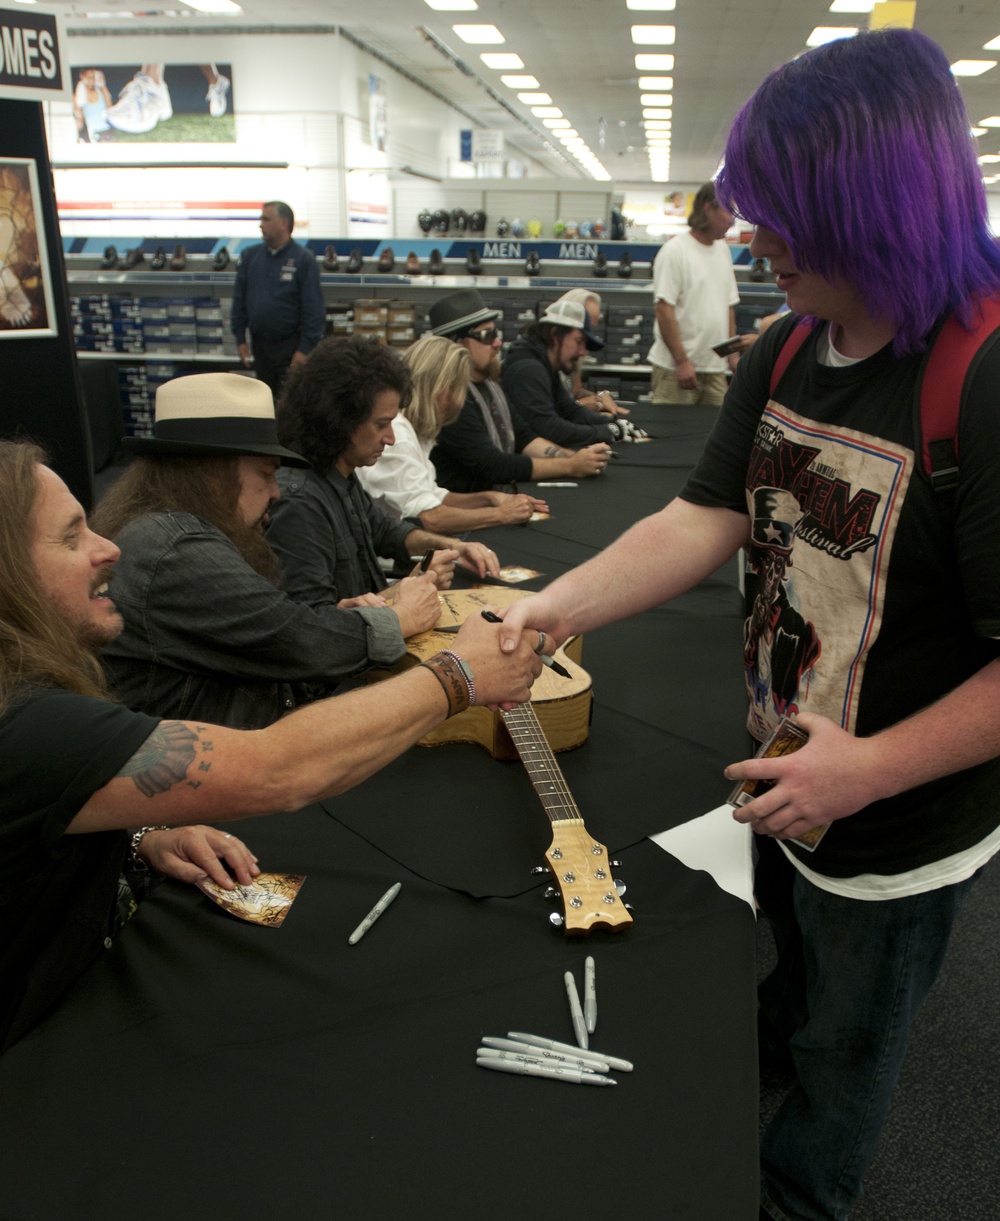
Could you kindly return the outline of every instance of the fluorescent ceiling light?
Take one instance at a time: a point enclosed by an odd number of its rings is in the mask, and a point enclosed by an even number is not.
[[[652,120],[653,119],[670,119],[672,116],[672,108],[668,107],[663,107],[659,108],[645,108],[642,113],[644,119]]]
[[[645,120],[644,124],[646,131],[670,131],[672,127],[672,120]]]
[[[806,40],[807,47],[816,47],[834,41],[855,36],[858,32],[858,27],[829,27],[817,26]]]
[[[1000,115],[994,115],[983,119],[979,122],[978,126],[986,128],[991,128],[1000,127]]]
[[[505,42],[505,38],[496,26],[487,24],[477,25],[456,24],[452,26],[453,31],[465,42],[471,44],[501,44]]]
[[[243,12],[242,8],[231,0],[184,0],[187,6],[200,12],[220,14],[239,14]]]
[[[567,135],[561,135],[558,137],[567,147],[574,148],[580,148],[586,145],[582,137],[570,137]]]
[[[551,103],[552,100],[550,95],[543,92],[522,92],[517,94],[518,100],[527,105],[539,105]]]
[[[1000,154],[985,154],[978,157],[978,162],[981,164],[991,164],[1000,162]]]
[[[500,78],[503,84],[512,89],[537,89],[539,86],[539,82],[534,76],[528,75],[505,75]]]
[[[873,11],[876,0],[833,0],[830,6],[829,12],[842,13],[869,13]]]
[[[978,137],[986,133],[987,128],[981,127],[970,127],[970,134],[974,137]]]
[[[552,106],[537,106],[531,108],[532,114],[540,118],[562,118],[563,114],[560,108]]]
[[[981,75],[997,65],[997,60],[977,60],[965,59],[957,61],[951,65],[952,75],[957,76],[972,77]]]
[[[990,50],[1000,50],[1000,35],[983,45],[983,49]]]
[[[560,140],[564,141],[568,138],[579,138],[579,134],[577,130],[572,128],[569,128],[564,130],[560,130],[555,133]]]
[[[487,67],[494,69],[520,69],[525,66],[520,57],[513,53],[481,53],[480,58]]]
[[[632,42],[638,45],[672,45],[675,40],[676,28],[672,25],[631,25]]]
[[[472,11],[478,8],[476,0],[424,0],[428,7],[435,11]]]
[[[543,125],[551,129],[570,128],[570,120],[563,118],[548,118],[543,120]]]
[[[634,56],[635,67],[641,71],[672,71],[674,67],[674,54],[661,54],[641,53]]]
[[[638,80],[638,85],[641,90],[671,90],[673,87],[673,78],[669,76],[640,76]]]
[[[640,103],[644,106],[672,106],[672,94],[655,94],[645,93],[640,96]]]
[[[669,11],[675,9],[676,0],[626,0],[626,8],[633,11]]]

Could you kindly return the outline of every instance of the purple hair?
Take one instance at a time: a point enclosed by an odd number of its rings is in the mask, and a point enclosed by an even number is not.
[[[897,356],[921,350],[937,318],[954,311],[966,327],[975,319],[975,296],[1000,292],[1000,249],[989,228],[986,198],[965,107],[943,51],[931,40],[914,30],[886,29],[823,45],[772,72],[737,115],[728,139],[717,187],[718,200],[743,219],[774,231],[788,244],[797,268],[856,286],[872,318],[890,320],[896,328],[894,347]]]

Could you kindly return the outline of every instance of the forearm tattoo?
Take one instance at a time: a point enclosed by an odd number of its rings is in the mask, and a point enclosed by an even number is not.
[[[185,783],[194,788],[200,787],[201,781],[188,774],[197,771],[208,772],[212,765],[203,760],[194,768],[195,761],[199,754],[213,751],[212,742],[201,739],[202,726],[195,732],[181,721],[162,721],[123,767],[117,775],[132,778],[136,786],[144,796],[151,797],[168,790],[178,784]]]
[[[544,450],[543,456],[547,458],[556,458],[568,456],[566,451],[562,450],[558,445],[551,445]]]

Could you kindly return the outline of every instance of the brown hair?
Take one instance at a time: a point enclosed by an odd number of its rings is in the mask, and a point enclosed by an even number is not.
[[[95,698],[109,698],[102,671],[93,651],[82,645],[42,592],[32,558],[32,538],[39,485],[37,469],[45,462],[45,453],[36,445],[25,442],[0,441],[0,714],[33,689],[54,687]]]
[[[713,181],[709,181],[701,186],[695,196],[690,214],[686,220],[691,229],[700,231],[707,229],[711,222],[709,211],[710,206],[717,204],[715,185]]]
[[[451,410],[451,401],[460,399],[458,410],[464,405],[472,372],[471,356],[466,348],[452,341],[450,337],[426,335],[406,350],[404,356],[413,377],[413,391],[411,400],[402,413],[411,423],[418,438],[424,442],[435,439],[444,423],[453,422],[459,412]],[[449,393],[449,407],[443,422],[439,417],[437,399],[445,390]]]
[[[109,490],[93,514],[92,528],[113,540],[128,523],[148,513],[173,511],[188,513],[210,523],[230,539],[248,565],[256,572],[274,584],[278,583],[280,570],[277,558],[260,531],[246,524],[237,509],[241,486],[238,470],[238,456],[200,457],[158,455],[136,458]]]

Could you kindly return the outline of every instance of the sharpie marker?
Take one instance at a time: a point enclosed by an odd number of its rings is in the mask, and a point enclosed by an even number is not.
[[[574,488],[578,487],[578,483],[574,482],[545,482],[539,481],[536,486],[542,488]]]
[[[556,1051],[561,1051],[589,1061],[604,1061],[613,1069],[621,1071],[633,1071],[633,1064],[629,1061],[591,1050],[584,1050],[575,1046],[546,1038],[521,1032],[509,1031],[507,1037],[513,1040]]]
[[[485,1047],[479,1050],[489,1050],[496,1049],[528,1055],[579,1069],[589,1068],[597,1071],[608,1072],[610,1067],[607,1062],[590,1058],[585,1060],[579,1056],[568,1052],[557,1052],[515,1040],[484,1035],[482,1041]]]
[[[349,944],[356,944],[367,932],[395,898],[401,889],[401,883],[397,882],[388,890],[349,937]]]
[[[525,1053],[518,1053],[480,1046],[477,1050],[477,1060],[492,1059],[507,1063],[526,1063],[555,1069],[560,1071],[579,1072],[596,1072],[597,1070],[588,1066],[582,1067],[548,1061],[539,1055],[532,1055]],[[543,1049],[534,1049],[539,1052]]]
[[[618,1084],[614,1079],[595,1073],[587,1073],[570,1070],[551,1069],[543,1066],[508,1062],[492,1059],[477,1059],[477,1066],[491,1070],[522,1075],[541,1077],[559,1081],[584,1085],[611,1086]]]

